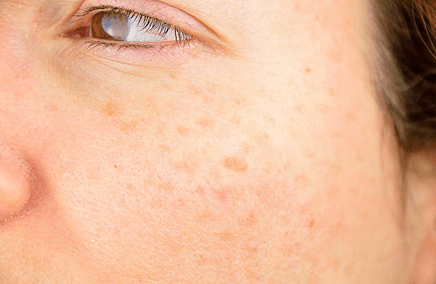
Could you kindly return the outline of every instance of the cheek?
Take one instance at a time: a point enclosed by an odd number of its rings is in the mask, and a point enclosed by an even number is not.
[[[285,244],[289,254],[290,245],[284,242],[268,243],[268,239],[285,240],[287,235],[303,239],[306,223],[301,221],[302,217],[290,217],[280,216],[281,212],[296,212],[300,215],[309,214],[301,211],[301,203],[289,189],[290,185],[286,175],[286,158],[270,138],[272,126],[268,122],[232,113],[233,107],[220,107],[196,108],[191,102],[155,120],[129,122],[136,130],[126,132],[122,128],[124,122],[119,118],[101,116],[96,119],[95,113],[81,114],[82,119],[93,121],[85,131],[81,125],[67,125],[72,136],[67,150],[62,139],[51,146],[50,161],[61,178],[54,187],[54,197],[69,223],[76,226],[72,229],[86,248],[93,254],[97,266],[103,262],[125,275],[132,275],[131,267],[120,263],[137,263],[146,267],[153,267],[153,274],[168,275],[168,271],[201,265],[203,270],[220,270],[216,272],[252,270],[256,274],[263,257],[272,249],[278,253]],[[299,255],[296,247],[292,255]],[[77,137],[74,133],[87,133]],[[193,116],[194,108],[198,110]]]
[[[304,283],[311,270],[350,269],[350,259],[364,259],[367,247],[387,251],[392,248],[377,240],[386,239],[394,226],[381,230],[377,223],[390,224],[392,215],[382,211],[387,201],[380,193],[384,188],[383,171],[377,162],[380,156],[377,119],[363,119],[376,112],[376,105],[365,101],[326,101],[322,104],[309,104],[303,99],[284,99],[286,94],[252,91],[251,96],[214,87],[196,89],[192,86],[177,93],[192,94],[190,99],[153,104],[145,115],[128,115],[126,105],[105,98],[92,106],[66,97],[67,92],[59,86],[38,87],[37,80],[28,75],[26,83],[8,88],[6,102],[17,102],[3,118],[10,123],[3,125],[5,131],[12,132],[38,163],[41,184],[21,224],[35,236],[26,246],[37,255],[47,256],[46,251],[62,251],[69,255],[71,263],[85,263],[86,270],[99,271],[99,278],[109,280],[117,275],[138,280],[146,276],[153,280],[171,282],[173,273],[191,271],[199,284],[211,281],[204,277],[212,271],[230,283],[243,273],[252,282],[276,267],[276,279],[295,279],[297,271],[288,267],[306,267],[300,276]],[[348,109],[356,109],[355,117],[350,116]],[[367,143],[362,137],[378,137]]]

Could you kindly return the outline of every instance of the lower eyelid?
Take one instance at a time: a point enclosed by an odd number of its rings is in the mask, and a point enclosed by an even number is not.
[[[197,41],[192,40],[183,47],[176,43],[165,43],[143,44],[103,41],[91,39],[76,39],[73,48],[80,49],[82,53],[88,54],[91,58],[95,57],[107,61],[111,61],[116,63],[146,67],[174,67],[186,63],[195,54],[203,50],[202,44]]]

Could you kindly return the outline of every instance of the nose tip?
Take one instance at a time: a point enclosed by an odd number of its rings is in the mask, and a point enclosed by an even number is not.
[[[21,152],[8,146],[0,145],[0,221],[5,219],[17,213],[23,209],[27,203],[30,197],[31,179],[32,173],[31,175],[30,165]]]

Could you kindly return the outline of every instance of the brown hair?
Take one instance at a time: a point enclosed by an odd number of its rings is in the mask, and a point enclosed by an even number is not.
[[[399,144],[406,154],[418,151],[436,144],[436,3],[429,0],[374,0],[374,13],[377,25],[374,42],[378,44],[375,48],[378,57],[372,67],[376,89],[383,106],[392,119],[398,139]]]

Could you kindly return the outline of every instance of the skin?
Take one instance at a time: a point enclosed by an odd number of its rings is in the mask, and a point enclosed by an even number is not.
[[[130,283],[411,283],[431,283],[435,265],[422,260],[420,249],[429,260],[435,248],[430,224],[435,221],[433,162],[422,163],[423,156],[416,155],[411,172],[406,172],[407,184],[412,190],[416,207],[402,207],[402,174],[390,119],[385,117],[371,85],[367,59],[372,47],[367,31],[371,30],[370,5],[367,1],[239,0],[169,0],[165,2],[182,11],[197,23],[202,22],[208,29],[186,28],[201,41],[182,52],[163,50],[157,55],[144,50],[115,52],[87,48],[64,36],[67,21],[81,3],[75,0],[1,0],[0,8],[0,221],[0,283]],[[142,1],[117,1],[134,6]]]

